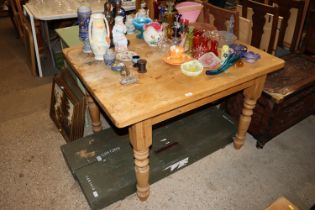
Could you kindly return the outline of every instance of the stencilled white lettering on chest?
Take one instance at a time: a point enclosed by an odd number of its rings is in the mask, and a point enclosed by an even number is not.
[[[175,170],[175,169],[179,169],[187,165],[189,161],[189,157],[186,157],[186,158],[175,163],[165,168],[164,170],[166,170],[170,169],[171,172]]]

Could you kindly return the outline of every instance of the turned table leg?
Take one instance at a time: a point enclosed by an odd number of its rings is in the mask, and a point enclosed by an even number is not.
[[[140,122],[136,124],[129,127],[129,136],[131,143],[133,147],[135,161],[135,171],[137,183],[136,187],[137,189],[137,196],[141,201],[145,201],[149,196],[150,191],[149,186],[149,148],[152,144],[152,125],[150,120],[145,120],[147,121]]]
[[[100,119],[100,112],[99,108],[95,103],[94,99],[88,94],[86,97],[87,97],[88,108],[89,110],[90,115],[92,122],[92,128],[94,133],[98,132],[102,130],[102,127]]]
[[[245,141],[245,137],[251,121],[251,117],[253,113],[253,109],[255,108],[256,102],[260,96],[262,92],[264,85],[266,77],[267,76],[262,76],[262,77],[255,79],[255,81],[254,85],[244,90],[244,102],[242,112],[240,118],[237,132],[235,137],[234,138],[234,146],[236,149],[240,149],[243,145]]]

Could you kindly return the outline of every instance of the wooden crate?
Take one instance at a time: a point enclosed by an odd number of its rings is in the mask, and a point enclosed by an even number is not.
[[[265,144],[267,142],[279,134],[308,116],[315,113],[315,64],[306,57],[299,55],[291,55],[286,58],[286,67],[283,69],[268,76],[263,93],[259,100],[257,102],[248,132],[254,136],[257,140],[257,147],[262,148]],[[242,93],[237,93],[227,98],[222,107],[236,120],[239,118],[243,104],[243,97]]]
[[[61,149],[70,169],[74,176],[78,181],[85,196],[91,208],[96,209],[102,208],[131,194],[136,192],[136,181],[132,148],[129,144],[127,130],[118,130],[122,133],[117,133],[111,128],[62,146]],[[153,132],[153,144],[150,150],[150,183],[153,183],[185,167],[232,142],[232,138],[235,134],[236,130],[235,125],[231,118],[223,112],[215,107],[210,108],[206,108],[188,113],[182,116],[160,124],[154,127]]]

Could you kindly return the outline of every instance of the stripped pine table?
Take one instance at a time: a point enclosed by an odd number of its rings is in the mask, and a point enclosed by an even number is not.
[[[234,147],[239,150],[244,143],[247,130],[249,126],[255,105],[257,100],[260,96],[268,73],[281,69],[284,65],[284,61],[278,58],[248,45],[249,49],[261,55],[261,59],[253,64],[245,63],[243,67],[232,67],[225,72],[215,76],[207,76],[204,73],[196,77],[188,77],[181,73],[179,66],[174,66],[167,64],[162,61],[163,54],[156,48],[149,47],[143,40],[136,39],[135,36],[128,36],[130,43],[129,50],[136,52],[143,58],[147,60],[147,73],[141,74],[136,71],[130,63],[126,63],[132,74],[138,78],[138,83],[124,86],[120,84],[120,74],[112,71],[100,61],[95,61],[93,55],[84,54],[80,46],[64,49],[63,52],[66,60],[78,77],[82,82],[89,93],[88,100],[94,131],[98,131],[102,128],[99,119],[99,106],[104,111],[115,125],[120,128],[128,127],[130,141],[133,147],[135,161],[135,170],[137,182],[137,194],[140,200],[146,200],[149,195],[149,148],[152,144],[152,125],[153,125],[217,100],[236,92],[242,90],[245,96],[243,108],[234,142]]]

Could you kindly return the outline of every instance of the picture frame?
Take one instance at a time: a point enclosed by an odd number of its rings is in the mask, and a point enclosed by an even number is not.
[[[76,83],[73,78],[68,71],[64,69],[53,78],[51,97],[50,116],[56,126],[63,136],[66,142],[70,142],[82,137],[84,133],[85,109],[86,101],[85,96]]]

